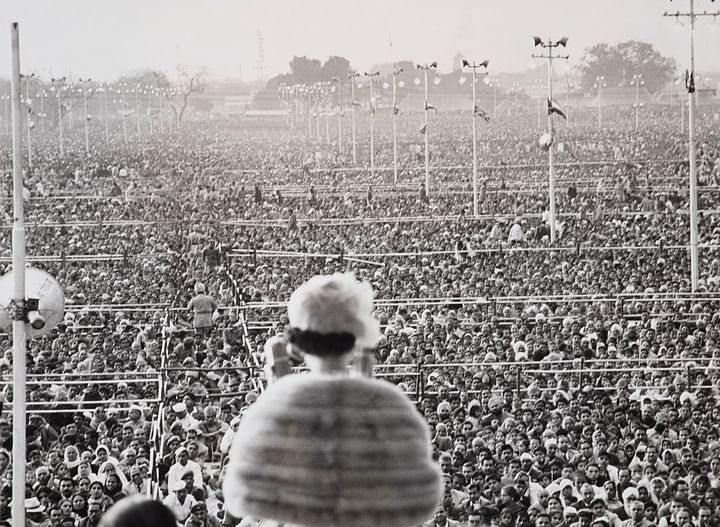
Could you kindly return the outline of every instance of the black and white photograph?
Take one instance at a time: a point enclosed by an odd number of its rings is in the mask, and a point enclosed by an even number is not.
[[[710,0],[362,0],[5,0],[0,7],[0,527],[720,527],[720,1]]]

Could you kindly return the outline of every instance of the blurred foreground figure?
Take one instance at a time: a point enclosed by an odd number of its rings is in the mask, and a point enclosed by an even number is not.
[[[174,515],[163,503],[141,496],[133,496],[122,500],[110,508],[103,516],[100,522],[100,527],[176,527],[177,523]]]
[[[432,461],[427,426],[408,398],[393,384],[363,376],[349,376],[347,366],[354,351],[373,349],[381,337],[378,321],[372,316],[373,292],[369,284],[356,281],[353,274],[337,274],[313,277],[293,293],[288,304],[289,328],[286,335],[290,346],[304,355],[310,373],[289,375],[280,353],[289,344],[276,338],[267,342],[273,357],[273,377],[277,377],[243,416],[232,444],[227,476],[224,482],[225,508],[232,516],[242,518],[248,516],[309,527],[408,527],[422,523],[432,515],[441,498],[440,468]]]

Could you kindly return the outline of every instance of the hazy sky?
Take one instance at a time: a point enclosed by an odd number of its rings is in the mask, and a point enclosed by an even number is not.
[[[361,72],[374,63],[409,58],[420,62],[437,60],[442,71],[451,71],[453,55],[458,51],[475,60],[490,59],[490,71],[522,71],[531,65],[532,34],[548,38],[569,37],[568,50],[572,64],[587,46],[603,41],[612,43],[629,39],[647,40],[657,46],[661,52],[677,59],[681,70],[688,65],[689,29],[661,16],[664,11],[687,10],[690,0],[354,0],[2,0],[0,7],[0,42],[8,47],[0,55],[0,76],[8,78],[10,70],[9,28],[11,20],[21,22],[22,70],[47,77],[71,74],[74,78],[91,77],[98,80],[107,80],[147,67],[171,72],[177,63],[205,65],[212,77],[239,77],[252,81],[257,75],[258,30],[264,37],[265,77],[286,72],[292,55],[306,55],[322,59],[332,54],[345,56]],[[710,18],[698,22],[696,34],[697,71],[720,70],[720,23]],[[720,1],[696,0],[698,10],[720,9]]]

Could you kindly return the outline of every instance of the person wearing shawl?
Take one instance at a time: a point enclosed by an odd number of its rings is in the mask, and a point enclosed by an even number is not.
[[[116,462],[109,460],[101,464],[98,474],[98,480],[105,488],[107,485],[107,479],[110,474],[116,474],[120,481],[120,486],[121,488],[129,482],[127,478]]]
[[[73,445],[70,445],[65,448],[64,453],[64,458],[63,463],[68,467],[71,477],[77,475],[77,468],[81,461],[79,451],[77,447]]]
[[[96,472],[94,473],[99,474],[100,468],[105,462],[109,461],[115,464],[118,464],[118,460],[114,457],[110,455],[110,451],[108,447],[104,445],[101,445],[96,448],[95,453],[95,459],[91,464],[91,468]]]

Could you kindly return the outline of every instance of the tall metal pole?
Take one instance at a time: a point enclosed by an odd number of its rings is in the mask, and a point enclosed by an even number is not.
[[[556,239],[556,207],[555,184],[553,149],[554,137],[554,128],[553,113],[550,109],[553,99],[552,82],[553,84],[552,67],[552,62],[556,59],[565,59],[569,56],[553,55],[553,49],[559,46],[565,47],[568,39],[565,37],[556,42],[548,39],[547,43],[543,43],[539,37],[534,37],[535,46],[541,46],[548,50],[548,55],[533,55],[533,58],[542,58],[547,59],[548,63],[547,75],[548,93],[548,112],[547,120],[550,143],[548,149],[549,181],[549,195],[550,235],[551,243],[555,243]]]
[[[428,88],[427,73],[428,69],[426,66],[424,69],[424,127],[425,131],[424,136],[425,160],[425,187],[426,195],[429,199],[430,193],[429,161],[429,145],[428,114]]]
[[[476,120],[478,110],[476,96],[476,72],[479,67],[483,67],[487,68],[489,61],[486,60],[478,64],[463,59],[462,67],[468,67],[472,68],[472,134],[473,166],[473,213],[476,218],[479,214],[478,178],[477,149],[477,143]]]
[[[604,76],[600,76],[596,78],[598,89],[598,129],[602,129],[602,91]]]
[[[478,180],[477,153],[476,115],[476,69],[473,64],[472,73],[472,101],[473,105],[472,112],[472,135],[473,167],[473,213],[476,218],[479,214]]]
[[[349,76],[350,80],[351,94],[351,119],[352,131],[351,135],[352,141],[352,155],[353,165],[357,165],[356,139],[355,116],[355,109],[354,86],[356,74],[351,73]]]
[[[695,57],[694,46],[695,15],[694,10],[694,0],[690,0],[690,77],[689,86],[693,88],[688,90],[688,102],[689,106],[688,117],[689,143],[690,187],[690,248],[691,270],[691,293],[697,292],[699,275],[698,254],[698,207],[697,184],[696,149],[695,128],[695,111],[694,66]]]
[[[61,156],[64,156],[64,151],[63,128],[63,123],[62,104],[61,91],[61,87],[58,87],[58,91],[57,95],[58,99],[58,116],[59,136],[59,140],[60,152]]]
[[[139,87],[136,87],[135,91],[136,99],[136,120],[137,134],[138,140],[139,140],[141,136],[140,121],[140,116],[139,91]]]
[[[637,134],[639,127],[639,89],[640,75],[635,75],[636,92],[635,105],[635,130]]]
[[[398,111],[397,102],[397,95],[396,91],[397,77],[398,73],[402,71],[402,69],[396,69],[393,64],[392,89],[393,104],[392,114],[393,136],[393,182],[396,186],[398,182],[397,148],[397,115]]]
[[[549,193],[550,225],[551,242],[555,244],[556,238],[556,207],[555,184],[554,164],[553,153],[554,131],[554,124],[552,112],[548,111],[547,122],[548,120],[548,132],[550,135],[550,146],[548,150],[549,174]],[[553,56],[552,52],[553,48],[551,45],[548,48],[548,101],[552,102],[552,64]]]
[[[663,16],[688,17],[690,22],[690,71],[685,73],[687,77],[688,107],[689,157],[690,179],[690,197],[689,201],[690,209],[690,249],[691,271],[691,289],[693,293],[697,292],[699,275],[698,240],[698,213],[697,180],[696,145],[695,131],[696,93],[695,95],[694,64],[695,60],[694,41],[695,22],[697,17],[715,17],[720,16],[720,11],[696,13],[694,7],[694,0],[690,0],[689,12],[685,13],[677,12],[673,14],[665,12]],[[684,114],[681,118],[684,126]],[[684,107],[682,106],[681,112],[684,113]]]
[[[41,126],[41,130],[44,135],[45,129],[45,123],[44,104],[44,100],[47,94],[44,91],[40,93],[40,110]]]
[[[11,120],[8,108],[8,103],[10,96],[3,96],[4,103],[4,107],[5,113],[4,111],[5,118],[6,128],[6,132],[9,136],[10,132],[10,120]]]
[[[85,134],[85,145],[86,155],[89,155],[89,118],[88,109],[87,94],[87,90],[86,86],[83,87],[84,107]]]
[[[122,101],[123,109],[122,113],[123,119],[123,128],[124,142],[127,143],[128,141],[127,131],[126,114],[126,90],[122,88]]]
[[[25,76],[26,82],[25,81],[26,93],[26,113],[27,135],[27,146],[28,164],[28,168],[32,168],[32,154],[31,131],[31,122],[32,110],[31,101],[29,96],[30,92],[30,88],[31,76]]]
[[[375,111],[374,96],[374,77],[379,75],[379,72],[378,72],[364,74],[369,77],[370,85],[369,99],[370,107],[370,170],[371,178],[374,178],[375,165],[374,154],[374,115]]]
[[[340,79],[336,79],[337,90],[338,98],[338,153],[342,154],[343,149],[342,134],[342,109],[341,88],[341,84]]]
[[[109,120],[107,100],[107,96],[109,88],[107,85],[104,90],[104,107],[105,133],[106,145],[109,145]]]
[[[423,65],[417,64],[416,68],[424,70],[424,125],[423,127],[424,131],[425,155],[425,192],[428,199],[430,195],[429,157],[429,141],[428,118],[429,103],[428,102],[428,84],[427,73],[430,68],[437,68],[437,62],[431,62],[433,63]]]
[[[311,103],[312,91],[313,87],[308,87],[307,96],[308,96],[307,103],[307,107],[308,129],[308,138],[312,141],[312,107]]]
[[[320,101],[321,89],[319,86],[316,92],[315,102],[316,122],[316,135],[319,144],[321,140],[320,119]]]
[[[13,150],[13,190],[14,216],[12,232],[14,286],[13,301],[17,306],[24,306],[25,292],[25,229],[24,224],[22,138],[22,111],[20,74],[19,23],[11,23],[12,77],[11,81],[13,132],[12,144]],[[14,315],[13,326],[13,445],[12,449],[13,459],[12,496],[11,514],[14,525],[25,526],[26,458],[26,417],[25,413],[26,381],[26,347],[25,322]]]

